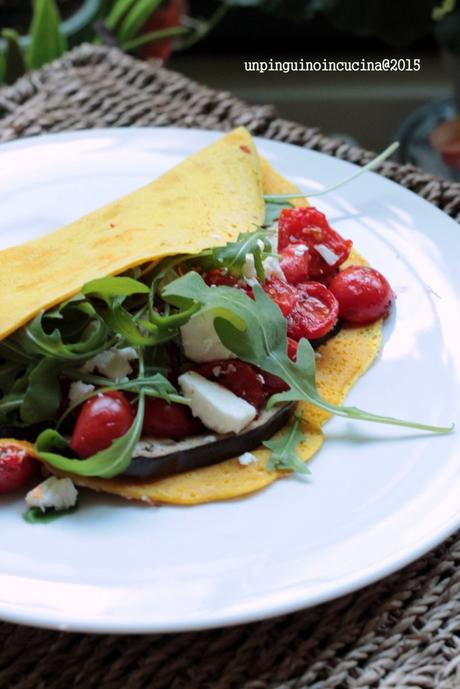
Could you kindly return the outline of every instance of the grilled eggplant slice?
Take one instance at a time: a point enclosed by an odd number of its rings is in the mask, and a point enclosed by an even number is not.
[[[223,435],[211,434],[200,435],[181,441],[174,441],[166,439],[148,438],[143,438],[136,447],[134,456],[129,466],[121,476],[126,476],[152,480],[212,465],[258,448],[264,440],[268,439],[285,426],[297,406],[295,402],[281,405],[269,411],[265,410],[243,431],[239,434],[227,434]]]

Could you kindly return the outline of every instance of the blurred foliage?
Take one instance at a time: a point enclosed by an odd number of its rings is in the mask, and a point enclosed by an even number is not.
[[[460,34],[458,22],[459,9],[456,0],[224,0],[225,4],[234,7],[257,8],[265,12],[282,16],[295,20],[307,20],[319,14],[323,14],[336,29],[354,35],[375,37],[392,46],[399,47],[408,46],[432,32],[434,28],[440,42],[447,47],[459,48]]]
[[[0,83],[11,83],[24,73],[26,69],[36,69],[61,56],[66,49],[66,42],[60,28],[60,17],[58,8],[55,0],[34,0],[32,18],[30,29],[30,43],[26,49],[20,45],[18,33],[12,29],[3,29],[1,33],[4,43],[0,61]]]
[[[324,16],[332,26],[341,31],[353,35],[374,37],[394,47],[407,46],[433,32],[443,48],[460,56],[460,11],[459,0],[216,0],[205,5],[213,8],[206,18],[189,17],[182,11],[186,6],[185,0],[99,0],[99,19],[94,25],[94,41],[115,45],[126,51],[138,51],[145,57],[158,57],[167,58],[176,39],[175,47],[187,48],[203,38],[232,8],[254,8],[275,16],[281,16],[296,21],[307,21],[318,15]],[[30,38],[27,48],[23,48],[14,27],[0,31],[3,40],[0,49],[0,83],[11,83],[28,69],[35,69],[59,57],[66,50],[66,41],[61,29],[61,20],[56,0],[33,0],[32,19],[29,32]],[[149,47],[157,42],[159,47],[157,53]],[[5,5],[8,0],[0,0]]]

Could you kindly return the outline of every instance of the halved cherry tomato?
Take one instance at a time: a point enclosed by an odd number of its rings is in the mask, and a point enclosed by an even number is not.
[[[330,227],[324,214],[313,207],[304,207],[302,208],[283,209],[280,214],[278,240],[278,248],[281,253],[291,243],[304,243],[309,247],[310,253],[309,278],[315,280],[330,274],[348,258],[353,243],[349,240],[345,240],[334,230]],[[337,256],[337,260],[332,264],[327,263],[315,247],[319,244],[323,245]]]
[[[206,284],[211,285],[236,287],[246,292],[249,296],[253,296],[251,288],[242,280],[224,268],[216,268],[208,271],[203,275]]]
[[[290,244],[283,249],[280,253],[280,266],[286,278],[287,282],[292,285],[309,280],[310,255],[308,247],[304,244]]]
[[[296,361],[297,356],[298,342],[289,336],[287,339],[288,341],[288,347],[287,349],[289,358],[294,361]]]
[[[84,459],[110,446],[111,442],[126,433],[133,423],[133,410],[124,394],[117,391],[98,395],[86,401],[80,411],[71,439],[70,445],[80,458]]]
[[[25,486],[37,471],[38,465],[37,461],[27,453],[25,449],[19,446],[12,444],[0,445],[0,495],[9,493]]]
[[[288,317],[288,336],[297,341],[303,337],[309,339],[316,339],[324,336],[332,329],[338,319],[339,307],[337,300],[332,292],[322,284],[317,282],[308,282],[297,285],[296,290],[297,294],[296,305]]]
[[[198,366],[194,367],[195,371],[208,379],[218,383],[232,392],[239,397],[244,399],[258,410],[262,408],[267,395],[264,389],[264,379],[265,373],[253,366],[238,359],[229,359],[205,363]]]
[[[376,270],[367,266],[350,266],[336,275],[330,283],[329,288],[338,300],[340,316],[347,321],[358,324],[368,324],[388,315],[393,295],[392,289],[384,276]]]
[[[279,307],[285,317],[289,315],[295,306],[297,298],[297,290],[292,286],[278,279],[272,279],[266,281],[263,286],[264,290]]]
[[[184,405],[175,403],[169,403],[165,400],[158,398],[146,398],[145,403],[145,412],[143,426],[143,434],[164,438],[170,438],[174,440],[180,440],[200,433],[204,431],[204,427],[199,419],[193,417],[188,407]]]

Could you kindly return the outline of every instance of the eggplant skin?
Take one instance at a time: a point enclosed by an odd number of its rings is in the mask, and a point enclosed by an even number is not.
[[[314,339],[310,340],[311,346],[315,349],[327,342],[331,338],[338,334],[342,327],[342,319],[338,318],[332,328],[326,334],[321,337]]]
[[[134,456],[129,466],[118,478],[124,477],[154,480],[219,463],[258,448],[263,441],[271,437],[286,425],[296,409],[297,403],[286,403],[269,413],[269,418],[263,423],[253,422],[248,430],[244,431],[237,435],[231,434],[223,436],[204,436],[212,439],[211,441],[188,448],[181,443],[176,443],[171,446],[171,452],[157,456],[153,456],[138,454]],[[148,439],[144,438],[138,447],[141,453],[143,444],[148,446]],[[196,436],[195,440],[199,440],[200,436]]]

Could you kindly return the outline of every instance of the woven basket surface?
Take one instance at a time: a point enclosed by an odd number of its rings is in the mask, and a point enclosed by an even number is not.
[[[357,593],[315,608],[276,619],[227,629],[187,634],[127,636],[64,633],[0,623],[0,689],[279,689],[460,689],[460,539],[458,534],[407,568]],[[272,106],[250,106],[226,92],[214,91],[155,63],[140,62],[113,49],[82,45],[58,61],[0,91],[0,142],[43,133],[96,127],[169,125],[224,130],[244,124],[253,134],[318,150],[362,165],[372,158],[371,153],[325,136],[315,129],[281,119]],[[460,186],[434,177],[414,167],[387,162],[380,172],[424,197],[460,222]]]

